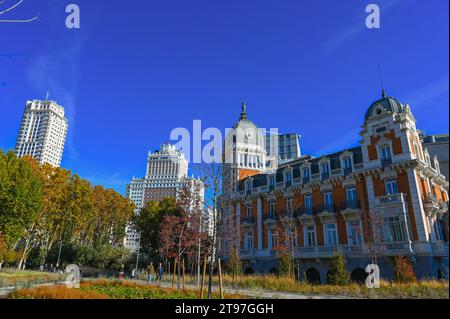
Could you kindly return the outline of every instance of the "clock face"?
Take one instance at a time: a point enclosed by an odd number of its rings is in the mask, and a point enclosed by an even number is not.
[[[250,139],[251,138],[253,138],[253,132],[251,130],[247,130],[245,133],[245,136]]]

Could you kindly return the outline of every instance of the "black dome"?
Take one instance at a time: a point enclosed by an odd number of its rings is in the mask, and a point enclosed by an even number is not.
[[[404,112],[405,108],[405,106],[399,101],[396,98],[383,94],[383,98],[380,99],[376,101],[370,106],[365,115],[365,120],[367,121],[371,116],[379,114],[384,111],[382,110],[392,113],[399,113]]]

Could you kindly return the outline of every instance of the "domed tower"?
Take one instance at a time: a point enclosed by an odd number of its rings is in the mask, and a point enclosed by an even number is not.
[[[403,226],[402,236],[405,242],[424,241],[428,240],[429,234],[426,230],[426,224],[421,197],[420,182],[420,167],[425,163],[419,132],[416,128],[416,120],[411,112],[409,105],[402,103],[394,97],[386,95],[383,89],[382,97],[371,104],[365,115],[364,123],[360,132],[364,167],[365,171],[370,172],[367,176],[367,189],[370,213],[380,214],[384,217],[390,216],[398,219]]]
[[[224,162],[224,170],[223,183],[224,193],[232,196],[237,190],[239,181],[247,177],[260,173],[266,169],[265,135],[252,121],[247,118],[247,107],[245,102],[242,102],[240,116],[238,120],[227,134],[225,142],[223,158]]]

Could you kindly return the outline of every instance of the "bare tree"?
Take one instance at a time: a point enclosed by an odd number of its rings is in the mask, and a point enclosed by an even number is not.
[[[217,220],[219,201],[222,195],[222,182],[223,164],[221,163],[211,162],[213,163],[203,163],[198,165],[196,169],[205,186],[205,208],[211,212],[210,221],[209,221],[211,229],[210,235],[211,237],[209,251],[209,256],[210,260],[209,269],[208,292],[208,298],[211,298],[212,292],[212,273],[216,259],[217,245]]]
[[[6,8],[2,9],[1,6],[8,0],[0,0],[0,16],[12,11],[21,5],[24,1],[25,0],[16,0],[16,4],[8,4]],[[0,23],[28,23],[34,21],[38,19],[39,15],[34,16],[34,17],[26,19],[0,19]]]

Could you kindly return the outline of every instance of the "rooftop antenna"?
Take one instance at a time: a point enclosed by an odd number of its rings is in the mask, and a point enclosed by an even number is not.
[[[385,98],[386,98],[387,95],[386,94],[384,86],[383,78],[380,64],[378,64],[378,68],[379,74],[382,90],[382,97]]]
[[[50,93],[51,92],[47,92],[46,95],[46,101],[48,101]]]

